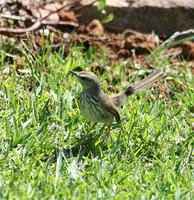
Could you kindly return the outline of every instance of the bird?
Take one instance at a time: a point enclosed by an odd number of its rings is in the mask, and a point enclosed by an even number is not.
[[[82,90],[79,94],[77,98],[78,105],[82,115],[86,118],[94,122],[94,124],[90,130],[98,123],[103,123],[108,126],[109,131],[111,125],[115,119],[118,123],[120,120],[120,116],[118,110],[118,108],[122,106],[129,96],[149,86],[155,82],[159,80],[164,76],[164,72],[158,69],[154,71],[147,77],[135,84],[131,86],[129,86],[121,92],[113,95],[114,96],[109,96],[104,93],[101,87],[100,81],[98,77],[92,72],[88,71],[74,71],[70,70],[70,73],[74,75],[82,85]]]

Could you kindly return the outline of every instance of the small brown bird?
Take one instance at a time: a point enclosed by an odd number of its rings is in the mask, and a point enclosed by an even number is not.
[[[117,110],[117,107],[121,106],[127,98],[129,96],[143,89],[157,81],[163,77],[164,73],[159,70],[155,70],[151,75],[132,86],[129,86],[128,88],[121,92],[111,97],[108,96],[102,91],[99,79],[98,78],[94,73],[85,71],[75,72],[77,71],[69,71],[73,74],[78,78],[78,80],[81,84],[83,89],[82,91],[78,96],[78,104],[82,115],[95,123],[94,125],[99,122],[101,122],[109,126],[111,125],[115,118],[118,122],[121,119]]]

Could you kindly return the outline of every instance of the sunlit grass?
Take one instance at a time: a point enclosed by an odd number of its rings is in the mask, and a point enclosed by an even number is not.
[[[43,48],[33,56],[28,49],[23,48],[22,53],[24,60],[23,71],[19,73],[17,63],[6,60],[4,54],[0,53],[0,134],[1,138],[0,155],[0,196],[4,199],[50,199],[54,198],[61,199],[91,199],[95,198],[114,199],[193,199],[193,178],[192,171],[194,136],[192,128],[193,118],[193,105],[194,99],[192,86],[193,86],[191,71],[186,65],[176,69],[173,68],[170,58],[161,56],[158,67],[167,72],[167,77],[154,88],[150,88],[130,97],[124,106],[119,110],[122,122],[113,124],[111,134],[102,145],[98,140],[103,132],[101,123],[88,134],[87,129],[92,125],[79,114],[76,99],[81,87],[73,76],[68,75],[69,70],[81,66],[83,70],[91,70],[91,64],[96,63],[104,68],[103,72],[95,71],[101,80],[103,88],[108,94],[112,93],[106,88],[111,85],[116,88],[115,91],[120,91],[128,85],[131,79],[130,85],[142,77],[139,76],[149,74],[152,70],[146,69],[141,65],[132,73],[126,74],[128,63],[118,62],[106,68],[107,63],[107,56],[102,48],[102,57],[97,56],[95,48],[89,48],[88,52],[83,52],[81,47],[74,47],[66,58],[63,54],[65,46],[61,46],[58,52],[52,52],[50,48]],[[161,87],[166,87],[166,95],[161,94]],[[9,69],[9,74],[5,69]]]

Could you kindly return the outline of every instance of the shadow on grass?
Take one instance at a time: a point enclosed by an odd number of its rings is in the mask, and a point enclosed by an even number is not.
[[[104,151],[105,153],[108,149],[108,146],[107,141],[101,139],[103,138],[98,135],[100,134],[96,134],[94,135],[93,133],[91,134],[83,136],[85,137],[77,138],[75,142],[68,147],[61,149],[58,148],[54,149],[50,158],[52,157],[52,162],[56,162],[60,152],[62,153],[64,157],[68,159],[68,158],[77,157],[79,162],[81,161],[83,157],[93,158],[95,157],[102,158],[104,155]]]

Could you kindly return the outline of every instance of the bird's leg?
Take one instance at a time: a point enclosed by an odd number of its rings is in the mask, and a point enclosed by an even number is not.
[[[120,143],[120,139],[121,139],[124,134],[125,136],[125,131],[123,126],[122,121],[119,122],[119,126],[121,129],[121,133],[119,133],[119,136],[117,138],[118,143]]]
[[[102,141],[103,143],[105,139],[108,138],[110,134],[111,128],[112,123],[110,123],[107,127],[104,133],[102,139]],[[104,127],[106,126],[105,124]]]
[[[108,127],[107,127],[105,135],[108,137],[110,135],[111,125],[112,124],[108,125]]]
[[[92,129],[96,126],[97,122],[95,122],[92,126],[86,129],[87,135],[82,135],[81,140],[82,140],[82,144],[84,144],[84,145],[88,143],[89,140],[91,140],[90,134],[89,134]]]
[[[87,128],[86,127],[86,132],[88,136],[90,132],[95,126],[96,126],[97,122],[95,122],[91,127]],[[85,134],[84,137],[85,139]]]
[[[95,122],[87,131],[87,133],[91,133],[89,132],[96,126],[97,122]]]

